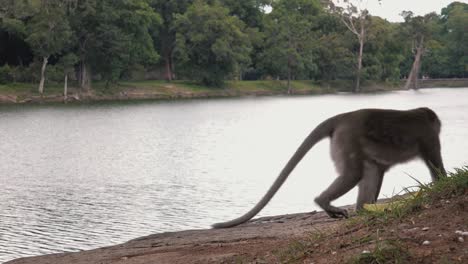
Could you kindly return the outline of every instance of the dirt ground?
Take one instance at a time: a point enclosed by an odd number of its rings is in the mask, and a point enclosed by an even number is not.
[[[116,263],[129,264],[152,263],[170,264],[194,263],[348,263],[360,257],[360,263],[375,263],[365,257],[371,251],[372,256],[390,259],[399,259],[401,263],[468,263],[468,249],[467,244],[468,236],[459,233],[468,230],[468,192],[465,195],[448,200],[443,200],[401,219],[394,219],[382,224],[361,223],[354,218],[347,220],[330,219],[324,212],[316,212],[260,218],[234,228],[226,229],[191,230],[187,231],[157,234],[136,239],[120,245],[81,252],[50,255],[19,259],[7,263],[10,264],[49,264],[58,263],[97,264]],[[378,262],[382,263],[396,263],[394,262]]]

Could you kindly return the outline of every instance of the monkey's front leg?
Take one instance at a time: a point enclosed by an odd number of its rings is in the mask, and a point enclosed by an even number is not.
[[[356,206],[356,210],[362,210],[364,204],[372,204],[376,202],[381,188],[383,177],[385,170],[380,167],[376,164],[366,161],[364,163],[363,176],[358,185],[359,188],[357,202]]]

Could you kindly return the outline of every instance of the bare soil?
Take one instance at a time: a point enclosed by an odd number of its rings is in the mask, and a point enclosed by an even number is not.
[[[120,245],[81,252],[50,255],[20,259],[9,262],[9,264],[98,263],[102,264],[111,263],[133,264],[146,263],[171,263],[176,264],[191,263],[347,263],[361,257],[360,263],[468,263],[467,237],[454,233],[458,230],[468,231],[468,192],[464,195],[447,200],[441,200],[401,219],[395,219],[380,223],[375,221],[359,222],[356,217],[346,220],[331,219],[324,212],[316,212],[260,218],[234,228],[226,229],[191,230],[187,231],[157,234],[136,239]],[[388,261],[378,262],[363,258],[363,252],[371,252],[375,255],[380,252]],[[401,262],[394,262],[397,258]]]

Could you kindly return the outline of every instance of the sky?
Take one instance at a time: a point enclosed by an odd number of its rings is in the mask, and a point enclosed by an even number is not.
[[[442,8],[446,7],[446,6],[451,3],[455,0],[382,0],[380,5],[378,0],[350,0],[354,3],[362,2],[362,7],[367,8],[371,15],[378,16],[386,19],[391,22],[402,22],[403,18],[399,14],[403,11],[412,11],[416,15],[424,15],[433,12],[440,14]],[[468,3],[468,0],[458,0],[458,2]],[[333,1],[337,3],[337,0]]]

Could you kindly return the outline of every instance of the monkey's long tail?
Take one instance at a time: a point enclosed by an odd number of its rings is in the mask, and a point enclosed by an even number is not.
[[[314,145],[321,140],[332,135],[334,127],[334,123],[335,118],[331,118],[326,120],[316,127],[306,138],[290,159],[268,191],[258,203],[249,211],[245,214],[237,218],[230,221],[218,223],[212,225],[213,228],[227,228],[236,226],[249,220],[262,210],[275,194],[285,181],[289,175],[299,162]]]

